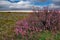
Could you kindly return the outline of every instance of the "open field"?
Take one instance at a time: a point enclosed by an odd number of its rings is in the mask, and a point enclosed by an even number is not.
[[[20,26],[20,24],[19,23],[22,20],[26,18],[30,19],[37,16],[33,16],[33,14],[32,14],[32,17],[29,17],[29,15],[31,15],[31,13],[30,12],[0,12],[0,40],[60,40],[60,31],[52,32],[48,30],[42,30],[41,32],[40,31],[39,32],[37,32],[33,30],[33,33],[31,32],[31,30],[29,30],[29,32],[27,33],[27,35],[21,35],[20,33],[17,33],[15,32],[15,29],[17,26],[16,25],[19,25]],[[45,18],[40,15],[42,18],[41,19],[44,19]],[[25,31],[22,32],[25,33]],[[17,24],[15,23],[18,22]],[[43,13],[42,15],[44,15]],[[24,23],[25,21],[23,22]],[[21,24],[21,25],[23,25]],[[60,17],[60,16],[59,16]],[[28,17],[29,17],[29,18]],[[19,21],[19,22],[18,22]],[[41,24],[42,25],[42,24]],[[17,30],[16,30],[17,31]]]

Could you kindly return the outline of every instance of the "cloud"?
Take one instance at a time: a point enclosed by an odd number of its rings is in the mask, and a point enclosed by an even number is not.
[[[11,3],[7,1],[0,1],[0,6],[4,6],[2,7],[10,9],[19,8],[27,8],[25,9],[30,8],[31,8],[32,4],[31,6],[31,2],[27,1],[21,1],[17,3]]]
[[[7,5],[12,4],[10,2],[6,1],[0,1],[0,5]]]
[[[60,5],[60,0],[52,0],[53,3],[58,6]]]
[[[51,1],[58,2],[60,1],[60,0],[53,0]]]
[[[50,6],[48,7],[52,9],[53,8],[60,8],[60,5],[56,5],[52,3],[53,4],[48,5]]]
[[[11,8],[29,8],[30,5],[31,7],[31,3],[28,1],[21,1],[17,3],[13,3],[8,7]]]
[[[9,9],[12,9],[17,8],[15,9],[23,8],[27,8],[25,9],[30,8],[33,6],[37,7],[41,7],[42,9],[42,6],[38,5],[40,6],[32,5],[32,1],[37,1],[35,0],[25,0],[27,1],[20,0],[20,2],[16,3],[12,3],[8,1],[4,0],[0,0],[0,6],[2,6]],[[51,0],[54,2],[47,7],[51,8],[60,8],[60,0]]]

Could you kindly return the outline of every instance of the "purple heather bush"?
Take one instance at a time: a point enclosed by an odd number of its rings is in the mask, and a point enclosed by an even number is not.
[[[57,11],[53,10],[48,12],[47,10],[43,10],[42,12],[40,11],[31,13],[28,18],[26,18],[22,20],[17,21],[16,24],[15,32],[17,35],[21,34],[22,36],[26,36],[30,35],[30,36],[37,32],[40,32],[46,30],[53,32],[60,31],[60,13]]]

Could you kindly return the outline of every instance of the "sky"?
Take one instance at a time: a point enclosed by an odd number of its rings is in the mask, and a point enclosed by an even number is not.
[[[55,8],[60,8],[60,0],[0,0],[0,10],[23,10],[21,9],[27,10],[32,9],[33,5],[34,7],[38,7],[42,8],[48,6],[48,8],[52,8],[50,9]]]

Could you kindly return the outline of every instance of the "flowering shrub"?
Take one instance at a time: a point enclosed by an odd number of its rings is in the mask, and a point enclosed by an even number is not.
[[[16,22],[16,26],[15,31],[17,35],[21,34],[24,38],[25,37],[29,38],[26,36],[32,37],[33,34],[37,32],[37,33],[42,31],[47,30],[53,32],[60,31],[59,29],[60,29],[59,25],[60,25],[59,21],[60,17],[60,13],[57,11],[53,10],[48,12],[48,10],[43,10],[42,12],[40,11],[31,13],[28,18],[26,18],[22,20]],[[26,40],[28,40],[27,38]],[[30,35],[31,36],[29,36],[29,35]]]

